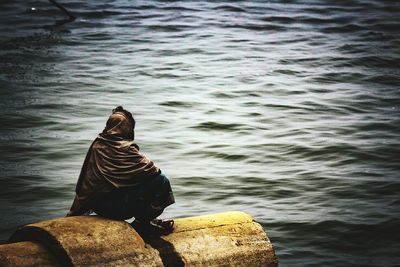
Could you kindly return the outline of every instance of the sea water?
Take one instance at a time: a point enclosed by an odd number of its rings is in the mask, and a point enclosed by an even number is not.
[[[276,250],[281,266],[387,266],[400,264],[400,140],[400,6],[399,2],[374,0],[330,1],[146,1],[109,0],[93,1],[59,0],[77,18],[74,22],[62,23],[67,17],[47,1],[2,0],[0,4],[0,238],[3,243],[21,225],[66,215],[73,198],[75,186],[86,152],[91,142],[103,128],[112,109],[119,105],[133,112],[137,122],[136,138],[141,150],[151,158],[171,180],[177,203],[165,210],[164,217],[181,217],[235,210],[247,212],[264,227]]]

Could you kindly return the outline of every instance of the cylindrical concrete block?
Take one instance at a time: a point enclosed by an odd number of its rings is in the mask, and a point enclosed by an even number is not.
[[[158,237],[154,236],[139,236],[135,230],[126,222],[107,219],[96,216],[84,216],[60,218],[28,225],[15,232],[9,241],[19,243],[0,245],[0,259],[7,258],[6,266],[18,266],[17,262],[27,258],[31,261],[24,266],[34,266],[37,259],[37,266],[53,265],[72,266],[247,266],[277,266],[277,259],[273,248],[266,234],[260,225],[253,221],[252,217],[242,212],[229,212],[218,214],[176,219],[173,233],[167,236]],[[16,257],[11,246],[17,246],[20,257]],[[43,265],[40,261],[46,261]]]
[[[22,242],[0,245],[0,266],[15,267],[38,267],[59,266],[57,259],[45,248],[39,244],[27,241],[28,242]]]
[[[43,244],[60,262],[62,266],[133,266],[138,263],[145,263],[149,266],[163,266],[158,255],[158,251],[146,246],[143,240],[129,224],[123,221],[111,220],[96,216],[74,216],[45,221],[25,226],[14,233],[10,239],[10,242],[31,241]]]

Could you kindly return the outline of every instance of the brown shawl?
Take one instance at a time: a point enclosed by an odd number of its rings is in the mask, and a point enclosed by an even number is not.
[[[120,188],[125,188],[130,187],[134,188],[159,174],[159,170],[152,161],[139,151],[139,147],[134,141],[134,125],[124,112],[118,111],[112,114],[109,118],[106,126],[102,133],[95,139],[88,151],[76,186],[76,195],[68,216],[81,215],[92,209],[96,200],[108,193]]]

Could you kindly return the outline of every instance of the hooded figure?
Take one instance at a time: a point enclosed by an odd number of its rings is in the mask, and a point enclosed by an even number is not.
[[[109,118],[104,129],[93,142],[88,151],[76,186],[76,195],[70,210],[67,216],[73,216],[87,214],[94,211],[101,216],[123,220],[133,217],[138,221],[146,223],[151,221],[163,212],[164,208],[174,203],[174,197],[168,179],[151,160],[139,151],[139,147],[134,141],[134,132],[135,122],[131,113],[118,106]]]

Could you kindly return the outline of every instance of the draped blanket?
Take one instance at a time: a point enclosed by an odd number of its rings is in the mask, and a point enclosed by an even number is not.
[[[92,209],[95,202],[108,193],[116,190],[129,187],[133,189],[147,182],[158,175],[160,171],[151,160],[139,151],[139,147],[134,141],[134,120],[124,112],[114,112],[108,120],[105,128],[93,142],[88,151],[76,186],[76,195],[68,216],[81,215]]]

